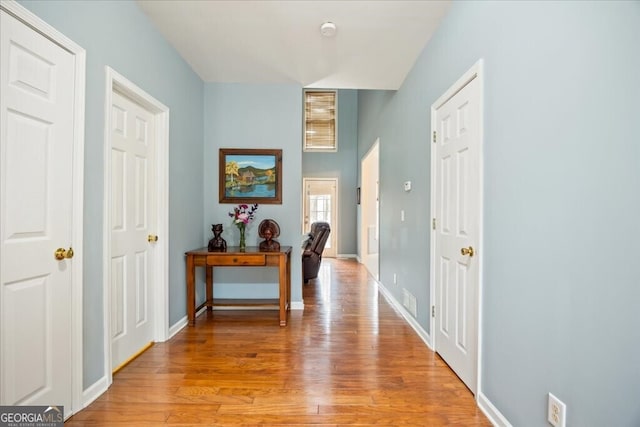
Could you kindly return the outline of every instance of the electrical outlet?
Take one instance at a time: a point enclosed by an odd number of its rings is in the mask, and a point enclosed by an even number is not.
[[[396,285],[397,285],[397,275],[395,272],[393,275],[393,284]]]
[[[566,427],[566,405],[555,396],[551,392],[548,395],[548,421],[552,426],[557,427]]]
[[[403,210],[401,210],[401,222],[404,222],[405,220],[405,211]]]

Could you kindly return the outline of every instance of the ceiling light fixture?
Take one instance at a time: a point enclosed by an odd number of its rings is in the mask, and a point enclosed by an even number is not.
[[[335,24],[332,22],[327,21],[320,26],[320,32],[322,36],[327,37],[333,37],[336,33],[337,28]]]

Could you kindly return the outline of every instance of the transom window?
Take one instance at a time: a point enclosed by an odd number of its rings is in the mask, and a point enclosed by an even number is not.
[[[336,91],[313,91],[309,90],[304,92],[305,96],[304,139],[304,151],[311,152],[333,152],[337,151],[337,138],[336,134],[337,124],[337,95]]]

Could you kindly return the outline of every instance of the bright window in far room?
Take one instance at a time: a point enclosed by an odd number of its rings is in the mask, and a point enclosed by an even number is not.
[[[310,209],[310,218],[309,222],[312,224],[319,221],[326,222],[331,225],[331,208],[331,197],[330,193],[325,195],[309,195]],[[331,239],[328,239],[325,246],[327,248],[331,248]]]
[[[337,125],[337,91],[314,91],[310,90],[304,92],[304,152],[337,152],[337,137],[336,133]]]

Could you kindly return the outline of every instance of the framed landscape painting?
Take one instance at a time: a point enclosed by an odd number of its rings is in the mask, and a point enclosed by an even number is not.
[[[231,149],[219,149],[219,203],[282,204],[282,149]]]

